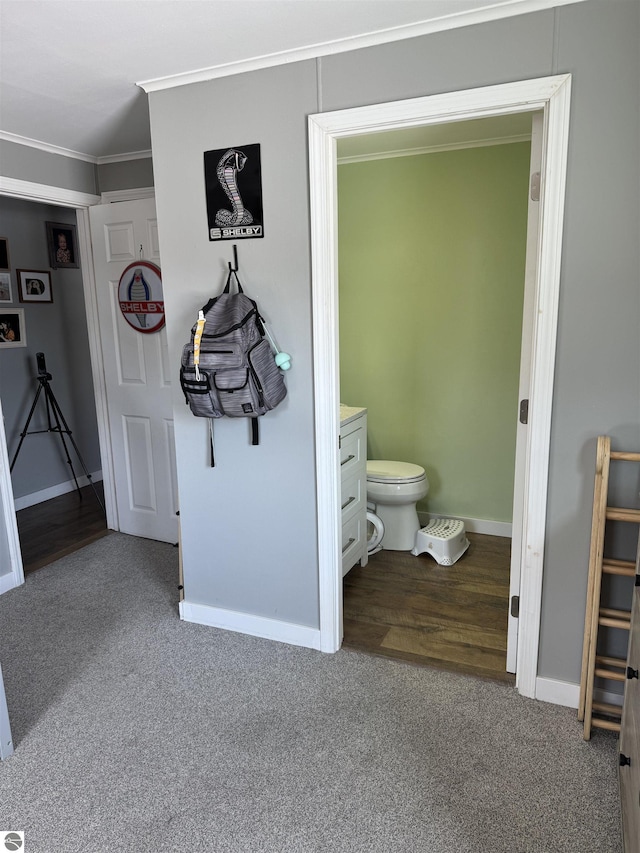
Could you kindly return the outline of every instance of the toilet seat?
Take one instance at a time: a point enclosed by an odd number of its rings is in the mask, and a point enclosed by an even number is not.
[[[367,481],[374,483],[411,483],[421,481],[425,476],[425,469],[420,466],[415,464],[386,460],[370,460],[366,462]]]

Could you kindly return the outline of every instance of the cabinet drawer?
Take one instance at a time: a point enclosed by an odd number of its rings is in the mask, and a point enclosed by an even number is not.
[[[352,432],[341,435],[340,450],[340,468],[342,481],[353,474],[362,471],[366,463],[366,443],[365,432],[360,426]]]
[[[351,478],[343,478],[341,486],[341,500],[342,524],[344,524],[355,514],[362,511],[365,501],[365,488],[363,479],[357,472]]]
[[[361,558],[364,546],[365,528],[365,520],[360,513],[342,525],[342,572],[343,576],[347,573],[352,566]]]

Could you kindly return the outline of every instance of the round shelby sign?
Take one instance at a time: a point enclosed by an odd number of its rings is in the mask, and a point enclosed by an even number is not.
[[[147,261],[138,261],[127,266],[120,278],[118,289],[119,306],[125,319],[137,332],[150,333],[160,330],[165,323],[164,308],[161,274],[159,267]]]

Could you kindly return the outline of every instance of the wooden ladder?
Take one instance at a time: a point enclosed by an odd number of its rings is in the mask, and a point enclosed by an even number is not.
[[[626,681],[626,660],[597,655],[598,630],[600,626],[630,630],[630,611],[608,608],[601,602],[601,583],[603,574],[635,577],[635,562],[604,558],[605,525],[607,521],[616,521],[640,523],[640,510],[607,506],[610,462],[616,460],[640,462],[640,452],[611,451],[609,436],[599,436],[597,443],[596,466],[588,581],[578,719],[584,722],[584,739],[589,741],[592,728],[600,728],[620,732],[621,707],[613,704],[593,702],[594,677],[618,681]]]

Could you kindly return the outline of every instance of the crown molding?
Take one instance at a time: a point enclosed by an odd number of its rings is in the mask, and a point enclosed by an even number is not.
[[[99,157],[68,149],[16,134],[0,130],[0,140],[6,141],[23,146],[36,149],[44,152],[82,161],[95,165],[101,165],[143,159],[151,159],[152,155],[151,149],[140,151]]]
[[[97,165],[101,165],[124,162],[152,158],[152,153],[151,149],[146,150],[115,155],[104,156],[96,158]]]
[[[125,190],[106,191],[101,194],[101,202],[106,204],[125,201],[139,200],[145,198],[155,198],[155,187],[144,187]]]
[[[386,159],[393,159],[401,157],[415,156],[442,152],[525,142],[529,142],[532,134],[520,134],[506,137],[466,141],[457,143],[451,143],[429,146],[423,146],[412,148],[406,148],[389,151],[372,152],[360,155],[338,156],[337,161],[338,165],[344,165],[353,163]]]
[[[501,3],[490,2],[483,8],[470,11],[456,12],[437,18],[312,45],[274,53],[187,72],[141,81],[136,84],[147,93],[178,87],[305,60],[326,56],[408,39],[456,28],[469,26],[585,1],[581,0],[507,0]]]
[[[0,139],[20,145],[40,150],[45,152],[79,160],[93,164],[97,164],[97,158],[91,155],[54,145],[5,131],[0,131]]]

